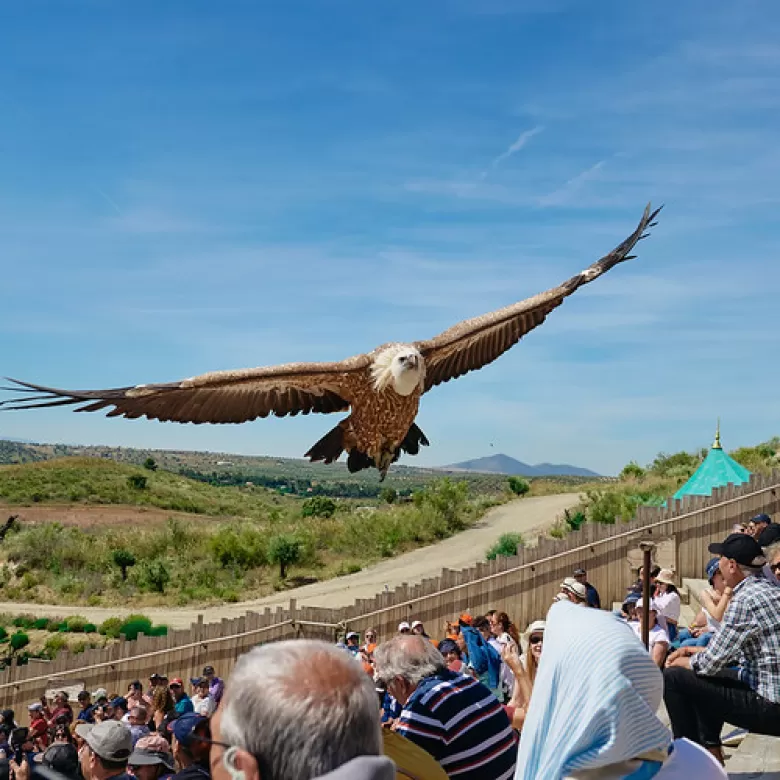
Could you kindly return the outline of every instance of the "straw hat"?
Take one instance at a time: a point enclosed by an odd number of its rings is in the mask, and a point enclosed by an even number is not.
[[[674,573],[669,569],[661,569],[656,577],[656,581],[662,583],[669,585],[675,585],[674,577]]]

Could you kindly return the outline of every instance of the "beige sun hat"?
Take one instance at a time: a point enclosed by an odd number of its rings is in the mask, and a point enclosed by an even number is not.
[[[670,585],[676,585],[674,578],[674,574],[672,570],[668,569],[661,569],[656,577],[656,581],[659,582]]]

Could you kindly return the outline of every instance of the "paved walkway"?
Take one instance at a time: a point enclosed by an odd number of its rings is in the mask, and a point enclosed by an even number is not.
[[[46,605],[9,602],[0,603],[0,612],[17,614],[24,613],[47,616],[83,615],[96,624],[112,616],[127,614],[134,611],[146,613],[155,623],[164,623],[175,628],[186,628],[202,614],[206,623],[244,615],[247,611],[285,605],[294,597],[300,605],[336,608],[349,605],[357,598],[370,598],[386,588],[391,589],[405,582],[414,584],[426,578],[438,575],[442,568],[462,569],[484,559],[485,551],[505,532],[520,532],[528,540],[553,523],[562,512],[578,503],[578,494],[563,494],[516,500],[489,511],[475,527],[435,544],[378,563],[354,574],[316,583],[255,600],[200,608],[115,608]]]

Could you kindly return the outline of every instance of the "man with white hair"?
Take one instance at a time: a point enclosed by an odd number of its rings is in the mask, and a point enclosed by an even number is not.
[[[664,674],[664,697],[675,738],[687,738],[706,747],[723,763],[720,736],[724,721],[755,733],[780,736],[780,590],[762,575],[765,559],[761,547],[754,538],[746,534],[731,534],[721,543],[709,545],[709,551],[720,558],[719,567],[727,586],[734,591],[719,629],[706,647],[683,647],[669,657]],[[722,676],[723,670],[739,665],[739,679]]]
[[[381,756],[382,742],[378,700],[373,681],[349,654],[335,646],[315,640],[294,640],[271,643],[257,647],[239,659],[227,683],[221,704],[211,721],[211,773],[213,780],[308,780],[339,769],[337,776],[357,780],[370,780],[395,776],[393,762]]]
[[[517,750],[515,736],[505,712],[494,695],[476,679],[450,671],[441,653],[428,641],[421,636],[395,636],[375,650],[375,663],[378,678],[386,685],[388,691],[403,707],[395,726],[396,731],[421,747],[434,757],[449,776],[461,780],[506,780],[513,776]]]

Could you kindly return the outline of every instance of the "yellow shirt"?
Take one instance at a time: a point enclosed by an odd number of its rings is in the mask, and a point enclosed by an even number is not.
[[[448,780],[447,774],[436,760],[428,753],[414,743],[397,733],[387,728],[383,728],[384,748],[384,754],[396,763],[396,780]]]

